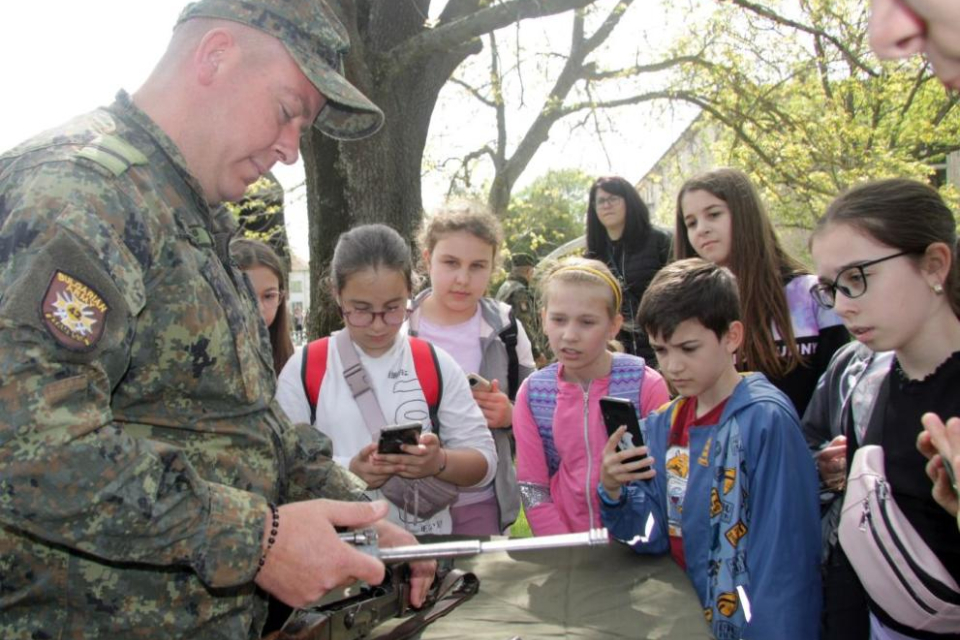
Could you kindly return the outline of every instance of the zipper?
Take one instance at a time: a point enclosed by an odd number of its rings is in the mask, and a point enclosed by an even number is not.
[[[960,594],[930,575],[920,566],[916,563],[912,555],[908,553],[899,537],[895,535],[891,535],[892,540],[906,562],[924,587],[928,589],[934,596],[947,603],[954,605],[960,605]],[[877,496],[880,515],[888,531],[894,531],[887,507],[887,499],[889,492],[887,483],[878,479],[877,488]]]
[[[587,460],[587,471],[585,479],[585,495],[589,518],[590,528],[594,527],[595,521],[591,490],[592,464],[592,455],[589,438],[589,422],[588,418],[589,412],[589,388],[583,390],[584,395],[583,412],[584,438]]]
[[[868,502],[865,498],[865,503],[861,523],[865,522],[873,538],[874,542],[886,561],[888,567],[893,571],[901,586],[911,597],[917,606],[918,606],[930,615],[936,615],[936,611],[920,599],[901,572],[894,560],[889,554],[880,538],[873,520],[873,516]]]

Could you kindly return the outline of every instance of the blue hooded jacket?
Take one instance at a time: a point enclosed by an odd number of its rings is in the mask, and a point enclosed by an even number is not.
[[[689,470],[681,518],[684,553],[688,574],[700,598],[714,634],[720,640],[728,638],[799,640],[818,639],[822,597],[820,575],[820,519],[817,475],[791,402],[761,374],[747,374],[735,388],[717,425],[692,428],[689,433]],[[601,518],[613,537],[628,542],[637,553],[660,554],[669,551],[665,457],[670,429],[685,399],[680,398],[647,417],[642,426],[646,443],[655,461],[656,476],[652,480],[629,483],[623,488],[619,502],[611,500],[600,484]]]

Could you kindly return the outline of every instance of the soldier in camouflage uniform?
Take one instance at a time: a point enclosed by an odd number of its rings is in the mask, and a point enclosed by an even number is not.
[[[0,157],[0,638],[258,638],[265,608],[262,588],[296,607],[351,579],[380,580],[383,564],[338,541],[332,525],[363,526],[384,516],[385,505],[310,499],[359,500],[365,486],[330,460],[330,443],[311,427],[291,425],[273,400],[275,385],[268,340],[248,280],[229,262],[228,245],[236,226],[229,214],[215,214],[214,203],[235,197],[277,161],[295,162],[300,134],[312,124],[328,135],[345,139],[367,136],[380,126],[383,114],[337,72],[347,44],[343,29],[326,7],[309,0],[206,0],[186,7],[160,65],[133,98],[121,91],[115,103],[36,137]],[[432,563],[415,566],[417,600],[432,577]],[[411,542],[412,537],[390,525],[376,524],[391,544]]]
[[[538,367],[544,366],[547,362],[545,342],[541,327],[540,316],[530,285],[537,262],[535,257],[524,253],[518,253],[510,257],[511,270],[507,279],[500,287],[495,296],[497,300],[509,304],[513,308],[515,316],[523,326],[530,340],[534,359]]]

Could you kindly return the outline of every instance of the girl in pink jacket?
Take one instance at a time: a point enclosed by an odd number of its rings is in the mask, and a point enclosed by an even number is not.
[[[513,426],[517,449],[517,472],[524,509],[534,535],[577,532],[600,526],[598,486],[603,448],[609,438],[600,413],[599,399],[604,396],[615,396],[633,401],[642,417],[670,400],[664,379],[639,357],[608,351],[608,344],[619,332],[624,320],[620,313],[621,288],[604,263],[573,257],[560,263],[543,277],[541,285],[545,334],[558,361],[530,376],[520,388],[514,410]]]

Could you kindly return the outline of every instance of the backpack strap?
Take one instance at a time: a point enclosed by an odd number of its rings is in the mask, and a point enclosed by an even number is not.
[[[553,433],[553,425],[558,393],[557,377],[559,366],[557,362],[531,374],[527,379],[527,391],[528,405],[537,427],[543,446],[548,468],[549,476],[553,477],[559,468],[560,458],[556,446]]]
[[[427,403],[431,422],[435,434],[439,439],[440,423],[438,417],[439,407],[442,400],[443,386],[442,375],[435,349],[432,344],[424,340],[410,336],[409,341],[413,361],[417,377]]]
[[[301,365],[301,378],[304,390],[310,409],[310,424],[316,424],[316,411],[321,383],[326,373],[329,338],[325,337],[306,344],[303,348],[303,353]]]
[[[509,314],[509,321],[506,327],[499,333],[499,337],[506,348],[508,363],[508,377],[507,394],[511,402],[514,402],[519,385],[519,362],[517,350],[518,338],[518,327],[516,318],[511,307]]]
[[[411,352],[417,377],[424,394],[434,432],[439,436],[440,425],[438,415],[443,389],[442,375],[434,347],[429,343],[421,339],[409,337]],[[301,367],[301,379],[310,410],[311,425],[316,422],[316,412],[321,385],[326,371],[329,345],[329,338],[325,337],[304,345]]]

